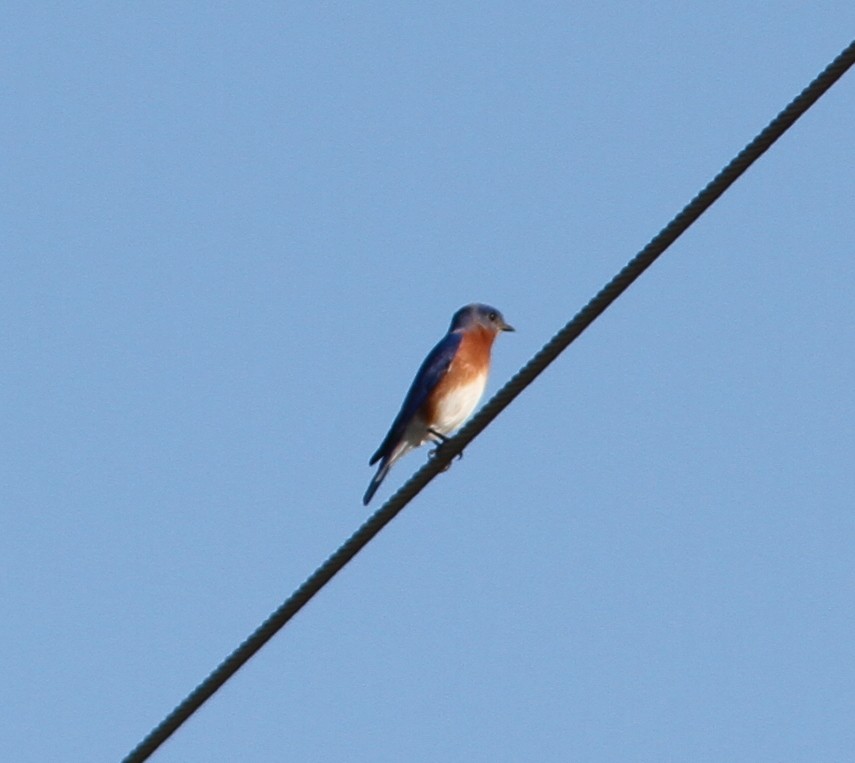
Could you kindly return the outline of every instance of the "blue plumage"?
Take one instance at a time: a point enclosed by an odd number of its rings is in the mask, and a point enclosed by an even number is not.
[[[430,352],[421,366],[387,435],[369,462],[370,466],[382,458],[389,458],[396,445],[401,439],[408,424],[425,403],[428,397],[442,379],[454,358],[462,339],[461,334],[449,333]]]
[[[382,443],[370,460],[370,465],[380,462],[363,498],[364,504],[368,504],[393,464],[410,450],[427,442],[439,440],[458,427],[474,410],[483,392],[490,363],[490,349],[496,335],[502,331],[513,331],[498,311],[488,305],[472,304],[459,309],[453,317],[448,332],[431,351],[420,367],[399,411]]]

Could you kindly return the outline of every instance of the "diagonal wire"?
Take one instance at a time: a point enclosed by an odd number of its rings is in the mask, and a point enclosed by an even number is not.
[[[209,698],[260,649],[339,571],[484,429],[573,341],[602,313],[780,137],[855,63],[855,41],[853,41],[728,164],[700,192],[519,371],[494,396],[458,433],[443,444],[434,457],[429,460],[238,647],[123,759],[123,763],[138,763],[147,759]]]

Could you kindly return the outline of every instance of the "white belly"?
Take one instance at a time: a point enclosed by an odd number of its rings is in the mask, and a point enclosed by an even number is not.
[[[483,374],[465,385],[460,386],[447,393],[437,406],[433,428],[441,434],[447,435],[457,429],[471,416],[482,396],[486,386],[487,375]]]

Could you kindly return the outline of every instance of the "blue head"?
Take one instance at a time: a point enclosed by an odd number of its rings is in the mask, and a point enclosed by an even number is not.
[[[449,331],[464,330],[479,326],[495,334],[504,331],[514,331],[514,328],[505,321],[500,311],[488,305],[478,303],[474,303],[461,308],[454,314]]]

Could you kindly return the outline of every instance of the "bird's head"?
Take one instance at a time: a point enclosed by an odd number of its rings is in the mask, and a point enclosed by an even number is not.
[[[483,328],[495,334],[516,330],[505,321],[500,311],[488,305],[475,303],[460,308],[454,315],[451,324],[450,331],[463,330],[479,327]]]

